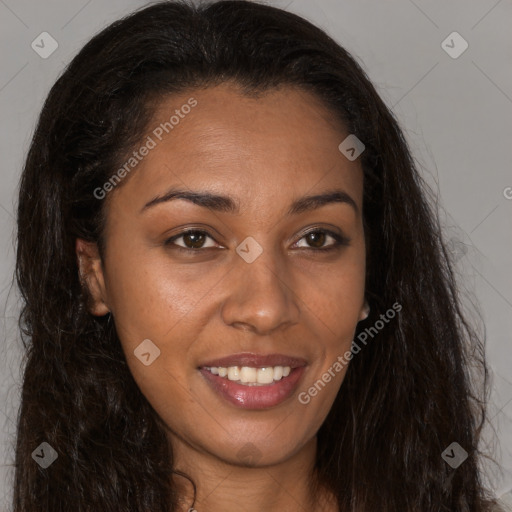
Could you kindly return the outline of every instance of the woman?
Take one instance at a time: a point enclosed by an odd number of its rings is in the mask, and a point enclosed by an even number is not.
[[[323,32],[297,16],[272,7],[241,1],[223,1],[200,7],[174,2],[159,2],[107,27],[81,50],[51,90],[39,120],[21,180],[18,216],[17,280],[25,301],[21,322],[28,344],[16,452],[15,511],[297,511],[486,511],[496,505],[480,483],[478,441],[484,418],[486,375],[482,345],[461,314],[452,273],[436,220],[398,124],[354,59]],[[469,370],[478,364],[483,382],[473,386]]]

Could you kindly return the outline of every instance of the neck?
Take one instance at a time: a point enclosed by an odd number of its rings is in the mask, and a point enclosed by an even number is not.
[[[270,512],[295,512],[303,508],[312,511],[336,512],[337,508],[331,495],[319,485],[316,490],[313,484],[315,475],[314,471],[316,452],[316,437],[298,452],[285,461],[262,467],[249,467],[221,460],[204,452],[200,452],[189,445],[173,438],[173,453],[176,468],[191,478],[197,489],[196,499],[192,510],[193,488],[189,480],[176,474],[173,483],[180,496],[180,512],[237,512],[241,510],[248,512],[259,512],[263,510]]]

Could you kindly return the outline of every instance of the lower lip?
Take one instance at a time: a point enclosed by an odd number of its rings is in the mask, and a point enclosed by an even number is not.
[[[222,397],[232,404],[245,409],[264,409],[277,406],[286,400],[293,394],[297,387],[300,379],[304,372],[305,367],[293,368],[287,377],[268,385],[252,386],[247,386],[213,374],[204,368],[199,370],[213,389]]]

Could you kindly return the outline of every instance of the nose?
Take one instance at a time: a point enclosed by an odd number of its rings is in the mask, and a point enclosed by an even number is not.
[[[240,258],[234,263],[237,267],[235,271],[230,273],[230,292],[223,304],[221,312],[224,323],[235,328],[261,335],[267,335],[286,328],[298,323],[300,311],[298,306],[299,300],[291,278],[285,268],[284,262],[280,262],[277,257],[271,256],[270,252],[264,251],[254,262],[248,263]]]

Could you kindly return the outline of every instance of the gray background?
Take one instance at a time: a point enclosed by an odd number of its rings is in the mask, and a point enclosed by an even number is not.
[[[427,181],[437,191],[442,219],[451,248],[456,255],[461,288],[467,303],[478,305],[486,325],[488,359],[494,380],[492,400],[489,411],[492,427],[487,428],[483,448],[491,450],[503,468],[489,467],[489,483],[499,497],[512,490],[512,354],[510,340],[512,309],[510,258],[512,241],[512,176],[510,171],[512,139],[512,47],[510,36],[512,17],[512,0],[431,0],[284,0],[268,2],[303,15],[323,28],[358,59],[404,128],[415,157]],[[0,269],[0,323],[2,338],[0,365],[0,416],[1,428],[0,510],[8,510],[13,474],[12,464],[16,414],[19,403],[21,347],[16,324],[20,302],[15,289],[11,287],[13,269],[16,191],[23,161],[43,100],[62,69],[91,36],[114,20],[145,4],[141,1],[119,0],[104,2],[96,0],[0,0],[1,65],[0,69],[1,157],[0,228],[1,246]],[[58,49],[44,60],[30,47],[33,40],[46,30],[58,43]],[[468,49],[454,60],[440,45],[455,30],[468,42]],[[462,46],[456,41],[448,43],[456,50]]]

